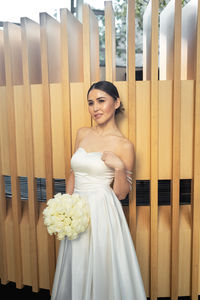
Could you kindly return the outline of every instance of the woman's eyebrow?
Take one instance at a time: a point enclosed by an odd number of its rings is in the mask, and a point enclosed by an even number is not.
[[[103,97],[98,97],[97,100],[101,99],[105,99],[106,97],[101,96]]]
[[[102,97],[104,96],[96,98],[97,99],[95,100],[106,99],[106,97]],[[90,101],[94,101],[91,99],[86,100],[89,102]]]

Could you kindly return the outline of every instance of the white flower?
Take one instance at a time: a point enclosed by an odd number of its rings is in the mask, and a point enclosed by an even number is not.
[[[47,200],[47,207],[43,211],[44,223],[47,227],[47,230],[50,235],[55,234],[59,240],[64,239],[66,235],[69,240],[76,239],[80,233],[85,231],[89,224],[90,220],[89,205],[87,201],[77,193],[71,194],[73,195],[57,193],[54,198]]]

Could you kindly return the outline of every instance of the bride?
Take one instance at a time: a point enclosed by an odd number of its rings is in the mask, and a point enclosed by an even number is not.
[[[71,172],[67,184],[66,193],[79,193],[86,196],[90,207],[91,225],[80,237],[72,241],[66,238],[61,241],[59,250],[51,300],[145,300],[146,296],[134,246],[120,200],[125,199],[132,187],[132,172],[134,165],[134,146],[119,130],[116,123],[116,115],[123,112],[124,108],[120,100],[117,88],[109,81],[100,81],[93,84],[88,91],[87,96],[88,110],[96,125],[92,127],[82,127],[77,130],[74,153],[71,159]]]

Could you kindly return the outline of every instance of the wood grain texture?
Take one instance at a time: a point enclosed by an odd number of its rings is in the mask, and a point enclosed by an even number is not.
[[[180,133],[181,101],[181,84],[180,80],[181,70],[181,55],[180,57],[181,49],[181,1],[174,1],[175,8],[174,21],[174,57],[173,80],[173,114],[172,119],[173,125],[172,129],[173,133],[172,140],[172,174],[171,197],[172,222],[171,227],[172,232],[171,239],[172,237],[171,258],[171,299],[174,300],[178,298],[179,267],[179,259],[178,261],[179,253],[179,207],[180,185]]]
[[[192,248],[191,271],[191,299],[194,300],[198,299],[198,296],[200,292],[200,275],[199,277],[200,267],[199,259],[200,251],[199,243],[200,235],[199,237],[200,231],[200,220],[199,216],[200,206],[200,190],[199,186],[200,178],[200,154],[199,156],[200,150],[200,117],[199,119],[200,113],[200,5],[198,1],[198,10],[196,42],[196,62],[195,75],[196,79],[195,86],[195,101],[194,105],[195,109],[194,114],[194,137],[193,160],[193,169],[192,192]]]
[[[128,50],[127,57],[127,71],[128,77],[127,75],[128,85],[128,139],[132,142],[135,149],[136,145],[136,93],[135,70],[135,0],[128,0],[128,29],[127,38],[128,36],[127,45],[127,52]],[[136,242],[136,165],[134,161],[133,175],[132,177],[133,181],[132,186],[132,190],[129,194],[129,226],[132,238],[134,243]],[[136,156],[135,159],[136,161]]]
[[[106,1],[104,2],[105,6],[105,61],[106,73],[105,77],[107,81],[112,81],[116,80],[116,66],[115,55],[116,50],[115,41],[115,26],[114,13],[112,5],[112,1]]]
[[[20,27],[10,23],[4,23],[5,60],[6,82],[6,111],[8,123],[7,124],[8,131],[9,151],[10,171],[12,190],[12,210],[13,225],[14,254],[14,264],[15,280],[17,288],[22,288],[23,285],[22,280],[23,276],[22,269],[21,236],[20,235],[21,208],[19,179],[18,175],[17,152],[16,127],[15,120],[15,113],[14,90],[14,84],[18,83],[22,80],[21,55],[20,49],[21,43],[21,36]]]
[[[41,81],[41,63],[37,63],[41,61],[40,56],[40,29],[38,24],[26,18],[21,18],[22,36],[22,51],[23,73],[23,104],[26,116],[24,125],[25,135],[25,147],[26,151],[25,155],[26,159],[26,172],[28,180],[28,207],[24,212],[21,227],[26,231],[22,235],[22,240],[24,247],[24,252],[23,256],[26,260],[23,266],[30,270],[31,285],[34,292],[38,292],[39,290],[38,254],[37,235],[36,225],[38,220],[37,199],[37,190],[34,165],[34,147],[32,113],[31,83],[32,82]],[[33,51],[32,49],[33,45],[35,46]],[[26,235],[28,239],[25,239]],[[30,260],[30,266],[28,265]]]
[[[49,46],[53,44],[54,36],[49,29],[51,29],[58,34],[60,39],[60,33],[58,27],[58,25],[54,19],[48,15],[43,12],[40,16],[40,24],[41,46],[42,84],[43,100],[43,118],[44,140],[44,152],[46,186],[46,200],[52,198],[54,194],[53,169],[52,137],[51,124],[51,104],[49,83],[50,79],[49,77],[49,73],[52,74],[52,79],[55,78],[51,71],[49,69],[49,63],[52,59],[52,55],[49,56]],[[49,281],[50,291],[52,288],[54,275],[56,262],[55,259],[54,236],[48,235],[48,252],[49,274]],[[54,53],[56,55],[58,49],[56,49]],[[58,48],[61,46],[57,44]],[[54,48],[56,48],[55,45],[54,43]]]
[[[159,147],[158,139],[159,135],[158,134],[158,114],[159,110],[158,101],[158,0],[152,1],[151,29],[151,45],[149,49],[151,52],[151,70],[150,93],[150,130],[151,134],[150,143],[151,147],[150,156],[150,172],[151,176],[150,187],[150,248],[150,264],[151,268],[150,273],[150,296],[152,300],[157,299],[158,289],[158,224],[158,145]]]

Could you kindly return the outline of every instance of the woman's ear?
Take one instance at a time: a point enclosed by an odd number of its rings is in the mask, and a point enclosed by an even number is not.
[[[118,99],[115,101],[115,108],[116,110],[119,106],[120,108],[120,98],[116,98]]]

